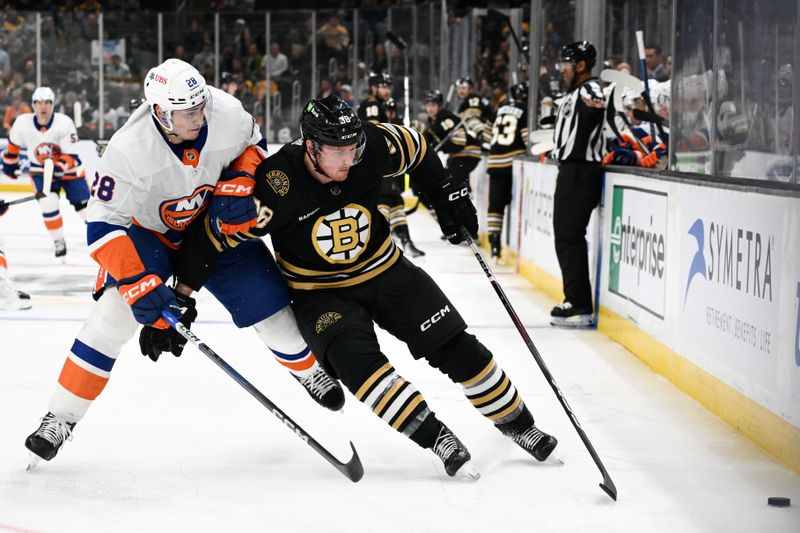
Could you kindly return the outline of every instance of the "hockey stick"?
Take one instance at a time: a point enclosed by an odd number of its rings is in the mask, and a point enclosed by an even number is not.
[[[488,278],[498,296],[539,367],[550,385],[590,454],[603,476],[603,482],[599,484],[600,488],[610,496],[613,500],[617,501],[617,490],[614,484],[564,396],[547,367],[533,342],[530,338],[522,323],[488,265],[485,261],[470,234],[462,225],[459,231],[472,250],[481,267]]]
[[[338,459],[306,432],[286,414],[209,347],[203,341],[187,328],[171,313],[167,311],[162,311],[161,316],[185,338],[194,345],[263,405],[301,439],[311,447],[339,471],[352,481],[357,482],[363,477],[364,471],[362,463],[351,440],[350,444],[353,455],[348,463],[342,463]]]
[[[421,204],[421,200],[420,196],[417,196],[417,200],[413,206],[405,210],[405,212],[406,216],[410,215],[416,212]]]
[[[451,129],[449,133],[434,147],[434,151],[438,151],[442,145],[444,145],[457,130],[465,123],[466,117],[463,117],[460,121],[455,127]],[[468,134],[465,127],[465,135]]]
[[[651,100],[648,80],[647,77],[647,73],[645,49],[643,31],[637,29],[636,34],[637,48],[640,60],[642,74],[642,82],[644,86],[644,90],[643,95],[649,111],[655,114],[655,111]],[[662,137],[664,136],[664,132],[663,128],[660,124],[656,123],[657,128]]]
[[[387,31],[386,38],[396,46],[404,54],[404,70],[405,70],[403,79],[404,91],[404,113],[403,124],[406,128],[410,126],[410,100],[409,87],[407,42],[391,31]]]
[[[669,126],[669,121],[659,115],[646,111],[638,109],[634,109],[633,114],[636,119],[643,122],[651,122],[656,124],[660,124],[664,126]]]
[[[33,195],[7,202],[4,203],[9,206],[23,203],[41,198],[46,194],[44,191],[49,191],[51,187],[54,173],[54,164],[52,159],[46,159],[44,163],[43,180],[41,191]]]
[[[520,54],[525,58],[526,64],[530,65],[530,59],[529,55],[528,50],[523,47],[520,42],[512,26],[511,22],[510,17],[499,11],[495,9],[491,8],[487,12],[491,15],[497,16],[505,19],[512,37]]]

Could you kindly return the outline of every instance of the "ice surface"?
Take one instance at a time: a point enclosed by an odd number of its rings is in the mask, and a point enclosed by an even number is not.
[[[197,334],[324,445],[346,461],[351,439],[358,449],[367,473],[357,485],[344,478],[191,345],[180,359],[165,354],[157,364],[140,355],[135,340],[125,347],[108,386],[57,457],[28,474],[24,440],[42,417],[66,354],[92,303],[89,293],[97,270],[85,251],[83,223],[62,201],[69,249],[66,266],[56,262],[35,202],[21,205],[0,220],[0,232],[16,286],[32,293],[34,309],[22,312],[0,312],[0,532],[219,531],[397,532],[726,531],[800,532],[800,508],[768,508],[767,496],[785,496],[800,503],[800,478],[652,371],[620,346],[596,332],[552,330],[547,324],[551,301],[505,267],[496,267],[497,276],[617,486],[620,500],[614,503],[598,488],[601,476],[467,247],[455,247],[440,241],[435,223],[424,212],[410,217],[412,236],[427,256],[418,262],[438,281],[478,336],[513,380],[542,428],[558,437],[557,460],[539,464],[496,431],[464,398],[459,388],[422,361],[414,361],[401,343],[379,329],[380,344],[400,373],[416,385],[431,406],[469,448],[483,477],[477,482],[457,481],[445,475],[438,458],[391,430],[349,394],[343,415],[320,409],[276,362],[251,331],[236,330],[223,309],[206,293],[199,294]]]

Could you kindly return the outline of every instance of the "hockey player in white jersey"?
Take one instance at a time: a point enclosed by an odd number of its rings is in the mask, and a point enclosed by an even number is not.
[[[193,298],[176,293],[163,283],[172,275],[172,255],[180,245],[182,233],[197,214],[202,213],[216,188],[217,196],[230,194],[230,202],[215,202],[213,208],[227,231],[246,231],[255,226],[258,215],[250,198],[255,183],[239,176],[226,181],[219,179],[225,167],[250,146],[264,144],[258,127],[236,98],[208,85],[195,67],[176,59],[170,59],[150,70],[144,82],[145,102],[110,140],[93,181],[89,205],[87,238],[91,255],[101,266],[94,292],[96,302],[70,350],[41,426],[25,440],[33,462],[52,459],[107,383],[122,346],[134,335],[140,323],[145,325],[140,336],[141,352],[155,361],[164,350],[179,356],[186,341],[161,318],[161,310],[171,310],[188,328],[197,315]],[[326,374],[301,338],[288,302],[288,291],[263,241],[252,241],[255,245],[241,248],[241,253],[229,254],[206,287],[228,309],[237,327],[253,327],[278,360],[289,369],[318,403],[337,411],[345,401],[341,386]],[[242,190],[242,202],[235,196]]]
[[[82,163],[77,153],[78,136],[73,120],[65,114],[52,112],[56,96],[51,88],[42,86],[36,89],[32,96],[33,113],[23,114],[16,118],[9,133],[7,147],[2,159],[4,173],[13,179],[19,167],[21,149],[26,149],[30,167],[29,172],[39,197],[38,201],[41,208],[45,226],[54,242],[55,256],[63,259],[67,252],[63,231],[63,223],[59,208],[59,193],[63,190],[67,198],[81,218],[86,219],[86,209],[89,198],[89,192]],[[42,191],[43,167],[45,159],[53,159],[55,168],[53,183],[50,191]]]
[[[16,290],[11,283],[7,268],[8,268],[7,261],[3,249],[2,239],[0,242],[0,310],[22,310],[31,308],[31,300],[29,294]],[[0,199],[0,218],[8,211],[9,206],[4,200]]]

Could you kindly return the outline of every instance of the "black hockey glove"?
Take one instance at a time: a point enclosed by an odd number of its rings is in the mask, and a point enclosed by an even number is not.
[[[463,181],[457,181],[451,176],[437,186],[437,188],[429,193],[436,214],[437,220],[443,233],[452,244],[460,244],[463,240],[459,227],[464,226],[473,237],[477,239],[478,225],[477,212],[469,197],[467,183]]]
[[[187,341],[175,328],[160,329],[145,325],[140,332],[139,343],[142,354],[149,357],[153,362],[157,361],[162,352],[171,352],[176,358],[180,356]],[[181,311],[180,322],[188,329],[197,317],[197,312],[195,308],[196,302],[194,298],[177,293],[174,293]]]

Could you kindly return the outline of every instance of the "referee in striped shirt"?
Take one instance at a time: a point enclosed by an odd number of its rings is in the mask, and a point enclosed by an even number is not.
[[[586,40],[565,45],[561,50],[559,67],[568,92],[559,99],[555,131],[555,147],[551,156],[560,162],[553,207],[553,222],[556,251],[562,274],[565,300],[551,310],[551,324],[560,327],[591,327],[593,322],[593,307],[585,235],[591,212],[598,205],[601,193],[602,175],[604,99],[600,83],[591,73],[597,54],[594,46]]]

